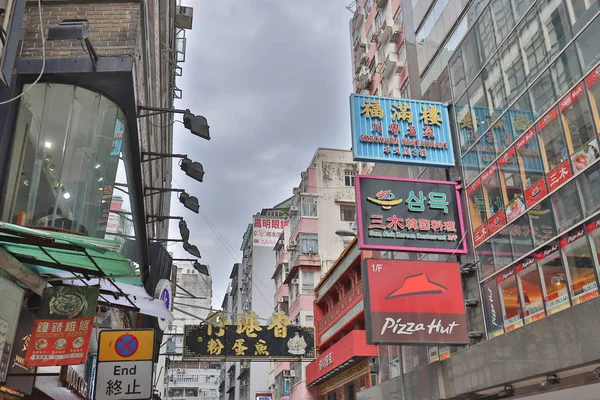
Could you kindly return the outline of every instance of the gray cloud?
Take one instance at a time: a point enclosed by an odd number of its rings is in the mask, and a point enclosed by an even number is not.
[[[186,62],[182,64],[183,74],[176,83],[183,91],[183,99],[176,102],[176,108],[190,108],[192,112],[206,116],[210,124],[212,140],[208,142],[190,135],[181,124],[176,124],[174,152],[187,154],[194,160],[202,163],[206,172],[205,181],[199,184],[185,176],[176,166],[174,172],[175,186],[180,185],[199,198],[202,211],[235,250],[234,257],[203,218],[183,209],[174,197],[172,214],[184,216],[191,230],[191,242],[198,245],[203,255],[202,261],[211,266],[214,286],[213,300],[216,307],[221,305],[233,263],[239,261],[242,236],[253,214],[263,208],[272,206],[292,195],[292,187],[298,184],[301,171],[307,166],[318,147],[350,148],[348,97],[351,91],[350,52],[348,22],[351,16],[341,1],[222,0],[209,2],[186,0],[184,4],[194,7],[194,28],[187,32]],[[168,247],[178,257],[187,257],[179,244]],[[178,230],[173,222],[170,235],[177,238]],[[271,288],[270,275],[259,279]]]

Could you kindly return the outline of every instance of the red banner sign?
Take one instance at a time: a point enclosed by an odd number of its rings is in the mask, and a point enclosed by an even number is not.
[[[374,344],[464,344],[469,342],[462,286],[458,264],[454,263],[395,260],[365,259],[362,264],[363,274],[363,284],[365,288],[365,324],[367,332],[367,343]]]
[[[44,289],[27,352],[25,364],[30,367],[35,366],[50,366],[75,365],[85,363],[91,337],[99,292],[99,286],[78,287],[72,286],[59,286]]]
[[[489,234],[492,235],[502,229],[506,224],[506,215],[504,210],[502,210],[498,212],[493,216],[492,216],[488,222],[488,226]]]
[[[570,178],[572,177],[572,170],[570,165],[569,158],[560,164],[550,172],[547,175],[547,179],[549,190],[551,191],[559,187]]]
[[[529,207],[533,205],[539,201],[547,195],[548,191],[546,187],[545,179],[540,179],[533,185],[526,189],[525,196],[526,206]]]

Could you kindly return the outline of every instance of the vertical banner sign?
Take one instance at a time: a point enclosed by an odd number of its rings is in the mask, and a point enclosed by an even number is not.
[[[354,161],[381,162],[439,167],[451,167],[455,165],[448,111],[448,106],[443,103],[352,94],[350,98],[352,144]]]
[[[288,221],[284,220],[269,218],[254,218],[253,229],[253,245],[255,246],[268,247],[273,248],[277,242],[284,228],[288,225]]]
[[[26,354],[31,338],[31,332],[33,328],[35,319],[35,315],[24,308],[21,311],[15,338],[15,344],[12,350],[11,358],[9,364],[8,374],[5,386],[9,388],[25,395],[29,395],[32,393],[35,379],[36,368],[25,366],[25,360]]]
[[[465,344],[469,343],[464,301],[459,268],[458,263],[432,262],[423,262],[400,260],[365,259],[362,263],[367,341],[370,344]]]
[[[361,249],[398,251],[409,251],[429,253],[441,253],[464,254],[468,251],[464,239],[464,228],[458,186],[455,182],[364,176],[358,176],[356,184],[358,209],[359,241]]]
[[[99,286],[78,287],[74,286],[45,287],[27,351],[26,366],[54,366],[83,364],[86,360],[87,354],[91,337],[99,292]]]

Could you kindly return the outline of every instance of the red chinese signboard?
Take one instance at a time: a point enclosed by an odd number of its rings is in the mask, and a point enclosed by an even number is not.
[[[475,229],[475,230],[473,234],[474,246],[476,247],[484,241],[489,237],[488,226],[487,228],[487,223],[483,223],[482,225]]]
[[[572,177],[572,172],[569,160],[567,159],[560,164],[550,172],[547,175],[547,179],[548,183],[549,191],[551,191],[559,187],[570,178]]]
[[[462,286],[458,263],[424,262],[397,260],[365,259],[362,264],[365,308],[365,323],[367,334],[367,343],[374,344],[465,344],[469,342]]]
[[[502,229],[506,224],[506,215],[504,210],[501,210],[493,216],[490,219],[488,223],[488,230],[490,235],[492,235]]]
[[[542,199],[546,196],[548,192],[546,186],[545,179],[541,179],[533,185],[526,189],[525,196],[526,206],[529,207],[533,205]]]
[[[600,78],[600,66],[599,66],[586,77],[585,81],[588,88],[591,88],[595,82],[597,82]]]
[[[99,286],[78,287],[72,286],[57,286],[44,289],[27,352],[25,363],[28,367],[39,366],[50,366],[73,365],[85,363],[91,337],[99,292]]]

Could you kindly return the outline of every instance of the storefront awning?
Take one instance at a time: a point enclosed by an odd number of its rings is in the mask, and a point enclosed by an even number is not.
[[[137,276],[129,261],[120,253],[121,247],[121,242],[94,238],[72,234],[40,230],[7,223],[0,222],[0,245],[17,260],[29,266],[40,274],[53,275],[55,271],[66,271],[90,277],[105,277],[112,276],[115,281],[141,286],[141,278]]]

